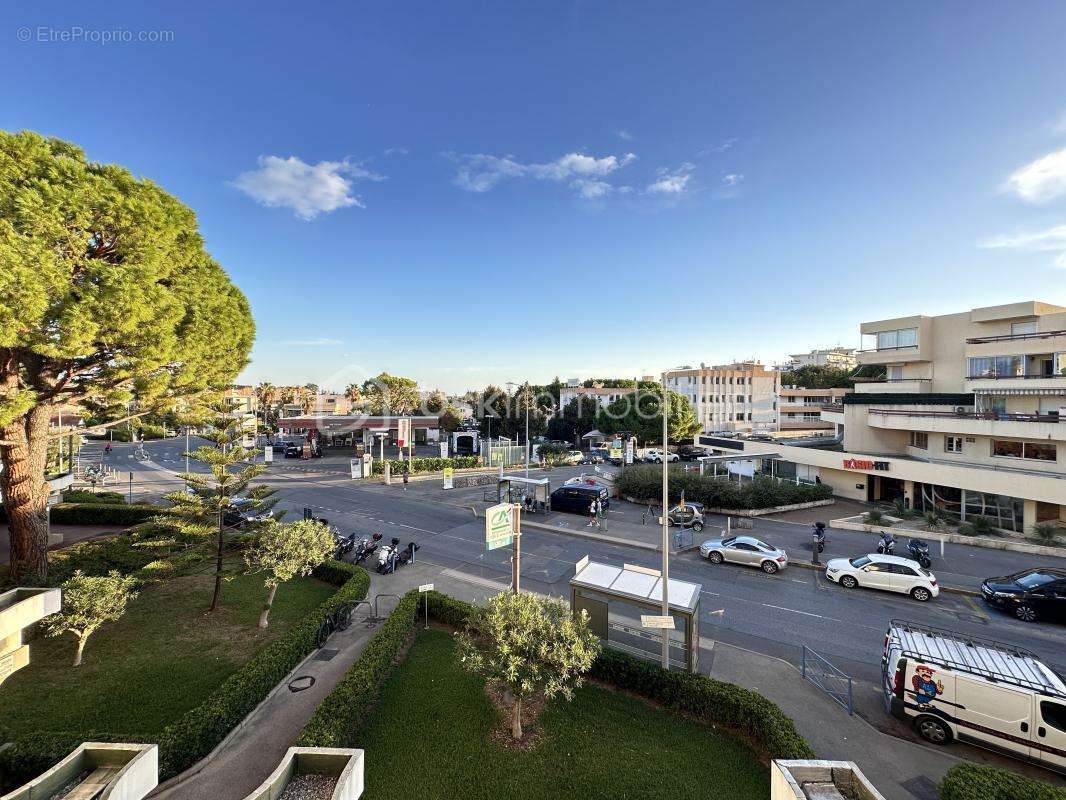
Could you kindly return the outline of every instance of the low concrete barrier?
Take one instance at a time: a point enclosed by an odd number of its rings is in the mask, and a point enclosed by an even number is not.
[[[708,507],[703,510],[707,513],[729,516],[740,517],[755,517],[831,505],[835,503],[835,499],[829,499],[771,507],[762,509],[731,509],[716,507]],[[622,499],[637,505],[644,506],[649,504],[630,496],[622,496]],[[662,504],[652,504],[656,507]]]
[[[884,796],[873,786],[853,762],[818,760],[774,760],[771,764],[771,787],[770,800],[818,800],[822,798],[843,797],[859,800],[885,800]]]
[[[880,535],[884,530],[894,535],[907,536],[949,543],[962,544],[990,549],[1003,550],[1055,557],[1066,558],[1066,548],[1052,547],[1014,540],[1008,537],[998,538],[979,537],[947,532],[939,532],[915,528],[909,528],[891,524],[903,521],[885,514],[882,518],[890,523],[886,525],[866,523],[863,514],[830,521],[829,526],[833,528],[861,531]]]
[[[0,594],[0,684],[13,673],[29,663],[29,646],[22,643],[22,630],[32,625],[47,616],[57,613],[61,610],[61,590],[57,588],[17,588]]]
[[[364,750],[353,749],[307,747],[290,747],[277,768],[260,786],[246,796],[244,800],[277,800],[283,795],[288,784],[297,776],[316,775],[337,779],[329,800],[359,800],[364,790]]]
[[[61,792],[61,798],[93,798],[97,800],[141,800],[158,785],[158,745],[151,744],[108,743],[85,742],[63,760],[40,776],[10,793],[3,796],[0,800],[45,800]]]

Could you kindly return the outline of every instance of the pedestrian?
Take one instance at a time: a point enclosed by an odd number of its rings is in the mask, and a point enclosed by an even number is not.
[[[595,506],[596,527],[599,531],[602,526],[602,521],[604,514],[604,510],[600,499],[594,500]]]
[[[590,503],[589,510],[589,519],[587,527],[592,527],[596,524],[597,518],[597,504],[595,499]]]

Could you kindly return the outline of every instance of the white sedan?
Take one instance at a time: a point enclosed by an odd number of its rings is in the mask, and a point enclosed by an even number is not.
[[[662,463],[663,457],[662,452],[658,450],[647,450],[644,457],[645,461],[652,463]],[[677,453],[669,452],[666,455],[667,463],[679,461],[679,457]]]
[[[829,560],[826,567],[826,578],[846,588],[861,587],[908,594],[917,601],[926,602],[940,593],[935,575],[910,559],[891,555],[868,554],[850,559],[841,558]]]

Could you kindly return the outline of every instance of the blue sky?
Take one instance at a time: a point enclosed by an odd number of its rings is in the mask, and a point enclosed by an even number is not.
[[[1066,304],[1066,5],[1059,3],[379,3],[81,3],[6,4],[0,16],[0,128],[34,130],[78,142],[93,159],[117,162],[158,182],[196,210],[209,249],[251,299],[259,334],[246,381],[314,382],[337,388],[385,369],[452,392],[493,382],[644,373],[679,364],[757,356],[769,362],[812,347],[858,344],[859,321],[1035,298]],[[107,35],[135,38],[161,30],[169,41],[92,41]]]

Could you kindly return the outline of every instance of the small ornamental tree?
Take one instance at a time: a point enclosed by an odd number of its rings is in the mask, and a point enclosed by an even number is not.
[[[118,620],[125,613],[128,603],[138,595],[135,591],[136,579],[131,576],[124,577],[115,570],[104,576],[88,576],[78,569],[62,586],[62,609],[60,613],[45,618],[42,624],[49,636],[60,636],[69,632],[76,637],[77,645],[73,666],[81,666],[86,641],[105,622]]]
[[[336,546],[333,534],[326,524],[313,520],[301,520],[288,524],[268,524],[263,527],[251,548],[244,553],[250,572],[267,572],[265,583],[268,593],[257,627],[264,629],[268,627],[268,618],[279,585],[296,577],[308,575],[316,567],[324,562],[334,553]]]
[[[241,420],[224,415],[215,422],[215,431],[200,436],[213,442],[214,446],[202,446],[189,453],[190,458],[207,466],[208,473],[192,472],[179,474],[187,481],[189,490],[171,493],[165,497],[171,504],[167,514],[155,519],[158,524],[176,528],[185,536],[202,541],[199,547],[210,552],[215,561],[215,580],[210,612],[216,611],[220,603],[222,584],[228,573],[225,567],[225,556],[245,539],[264,526],[277,523],[269,512],[277,500],[272,497],[274,490],[265,485],[250,486],[251,481],[265,471],[265,465],[249,461],[258,451],[242,447],[243,431]]]
[[[562,601],[526,593],[504,592],[491,599],[485,612],[470,619],[465,630],[457,634],[460,661],[464,669],[484,677],[489,684],[508,690],[513,697],[510,732],[516,741],[523,736],[521,716],[523,701],[540,691],[548,698],[559,695],[571,700],[574,689],[582,685],[584,675],[591,667],[600,650],[599,640],[589,627],[587,611],[576,618]]]

